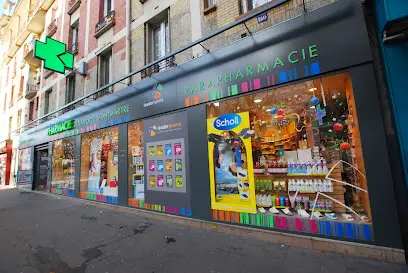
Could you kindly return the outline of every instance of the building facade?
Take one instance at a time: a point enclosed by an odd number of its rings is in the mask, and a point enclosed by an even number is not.
[[[84,2],[78,0],[59,5],[55,10],[61,10],[54,35],[77,50],[75,61],[76,70],[62,75],[41,70],[40,90],[37,94],[40,117],[53,111],[41,106],[52,95],[56,109],[69,104],[28,126],[21,134],[18,143],[17,179],[18,186],[96,201],[184,216],[190,218],[336,240],[340,243],[353,242],[393,250],[388,259],[401,262],[405,260],[389,155],[377,91],[373,57],[361,2],[356,0],[317,0],[303,1],[298,0],[232,1],[152,0],[121,2],[88,0]],[[132,77],[121,79],[130,72]]]

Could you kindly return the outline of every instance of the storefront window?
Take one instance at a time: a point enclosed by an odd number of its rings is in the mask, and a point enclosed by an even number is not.
[[[142,121],[137,121],[129,124],[128,129],[128,175],[129,173],[128,186],[128,202],[129,206],[143,207],[144,197],[145,199],[144,184],[144,158],[143,123]]]
[[[74,191],[75,187],[75,138],[67,138],[59,140],[53,142],[52,171],[51,192],[71,196],[76,196]]]
[[[213,217],[217,219],[284,229],[293,229],[299,231],[316,233],[320,229],[315,220],[325,220],[331,223],[337,222],[359,224],[369,224],[371,216],[359,128],[350,75],[346,73],[295,84],[233,99],[212,103],[207,108],[208,124],[208,137]],[[332,233],[343,226],[337,227],[331,226]],[[355,226],[358,233],[359,227]]]
[[[82,136],[81,155],[80,197],[83,198],[111,203],[118,204],[118,127],[112,127],[110,128],[88,133]]]

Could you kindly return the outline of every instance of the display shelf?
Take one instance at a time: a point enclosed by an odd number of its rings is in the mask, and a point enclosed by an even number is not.
[[[314,209],[313,211],[324,212],[325,213],[326,212],[330,213],[334,211],[332,210],[328,210],[318,209]],[[309,207],[308,211],[312,211],[313,210],[310,208]]]
[[[259,209],[260,207],[265,208],[270,208],[274,206],[267,205],[263,205],[259,204],[258,206],[258,204],[256,205]],[[283,209],[288,208],[288,209],[291,207],[287,206],[275,206],[275,208],[279,209]]]
[[[287,176],[294,177],[298,177],[296,176],[303,177],[324,177],[328,174],[287,174]]]
[[[144,176],[144,173],[135,173],[135,175],[140,176]]]
[[[263,174],[261,173],[254,173],[255,176],[274,176],[272,175],[279,176],[277,175],[282,176],[287,176],[287,173],[266,173],[268,174],[264,173]]]

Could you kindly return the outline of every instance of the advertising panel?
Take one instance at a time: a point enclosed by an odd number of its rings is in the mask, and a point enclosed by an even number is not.
[[[210,170],[211,205],[213,209],[217,209],[231,211],[256,213],[256,206],[252,156],[251,137],[254,132],[250,129],[249,112],[236,113],[226,114],[213,118],[207,119],[208,143],[208,153]]]
[[[154,204],[187,208],[191,207],[190,197],[188,167],[188,143],[187,116],[185,111],[176,113],[144,121],[144,138],[145,142],[144,146],[146,167],[145,170],[146,184],[145,182],[146,194],[146,202]]]

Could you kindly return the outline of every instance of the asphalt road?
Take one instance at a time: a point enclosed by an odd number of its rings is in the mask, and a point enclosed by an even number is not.
[[[319,253],[312,250],[278,245],[246,238],[233,236],[214,231],[206,231],[182,226],[175,224],[137,216],[117,213],[80,202],[76,199],[69,199],[33,193],[21,194],[14,189],[0,190],[0,273],[30,273],[34,272],[77,273],[89,272],[102,273],[109,272],[116,273],[139,272],[143,273],[176,272],[235,272],[278,273],[295,272],[371,272],[408,272],[407,266],[386,263],[364,259],[353,258],[331,253]],[[166,243],[165,236],[174,238],[175,242]]]

